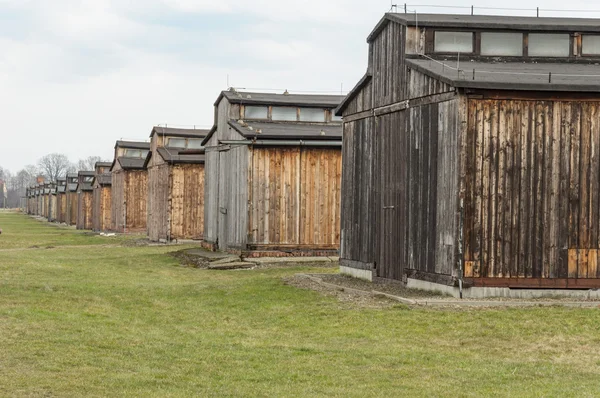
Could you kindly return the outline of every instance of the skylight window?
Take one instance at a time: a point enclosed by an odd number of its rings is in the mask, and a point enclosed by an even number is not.
[[[268,107],[266,106],[245,106],[244,114],[244,118],[247,119],[267,119],[268,117]]]
[[[199,149],[203,148],[202,145],[202,139],[188,139],[187,149]]]
[[[570,39],[569,34],[558,34],[536,33],[529,33],[528,49],[528,55],[534,57],[568,57],[570,53]]]
[[[600,35],[582,35],[582,55],[600,55]]]
[[[186,146],[186,140],[183,138],[170,138],[169,137],[167,146],[175,148],[185,148]]]
[[[434,41],[434,52],[451,53],[473,53],[473,32],[454,32],[436,31]]]
[[[299,108],[299,120],[307,122],[325,122],[325,110],[317,108]]]
[[[272,120],[277,121],[297,121],[297,108],[293,107],[272,107]]]
[[[523,34],[519,33],[508,33],[486,32],[481,32],[481,55],[490,56],[523,56]]]

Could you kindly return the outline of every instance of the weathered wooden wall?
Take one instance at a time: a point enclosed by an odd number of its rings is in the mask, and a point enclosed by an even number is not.
[[[93,199],[93,191],[82,191],[77,193],[78,197],[77,204],[77,209],[76,228],[82,230],[92,230],[92,221]]]
[[[340,261],[342,265],[359,269],[371,270],[375,261],[374,242],[377,238],[375,220],[375,202],[377,198],[375,190],[375,182],[376,136],[373,132],[374,128],[374,118],[365,118],[352,122],[344,123],[342,158],[343,164],[342,170],[341,233]]]
[[[67,225],[76,225],[77,221],[78,201],[78,197],[77,192],[67,192],[66,196],[67,198],[67,206],[66,221]]]
[[[172,166],[171,171],[172,184],[171,193],[171,239],[202,239],[203,235],[204,219],[204,210],[203,206],[204,198],[204,164],[179,164]]]
[[[405,57],[406,27],[396,23],[389,23],[370,45],[370,68],[373,74],[372,85],[373,90],[372,95],[372,104],[374,108],[395,103],[400,101],[406,98],[406,92],[407,88],[406,81]]]
[[[112,209],[111,202],[112,204],[111,186],[95,185],[93,192],[93,204],[92,225],[94,231],[109,231],[112,226]]]
[[[67,202],[66,193],[57,193],[56,197],[57,199],[57,221],[60,223],[64,223],[66,222],[67,208]]]
[[[207,150],[205,156],[205,180],[204,213],[204,241],[212,244],[216,244],[218,239],[219,199],[218,192],[219,194],[219,152],[216,150]]]
[[[428,76],[416,70],[407,67],[407,98],[417,98],[455,91],[455,88],[437,79]]]
[[[48,220],[51,221],[56,221],[57,217],[58,208],[57,199],[57,195],[55,194],[49,194],[48,199],[49,197],[48,212]]]
[[[534,278],[571,278],[575,279],[600,278],[600,147],[600,101],[574,100],[481,100],[471,99],[468,103],[468,140],[466,145],[465,196],[465,276],[476,278],[510,278],[517,279]]]
[[[147,216],[147,192],[148,174],[146,170],[122,170],[112,171],[112,214],[111,218],[112,230],[120,232],[140,232],[146,230]]]
[[[204,224],[204,164],[180,164],[170,165],[165,163],[149,168],[148,173],[148,226],[149,238],[154,241],[165,239],[202,239]]]
[[[250,202],[248,231],[249,245],[261,245],[302,246],[324,248],[339,248],[340,214],[341,150],[334,148],[279,147],[261,148],[254,147],[251,152],[250,184],[249,188]]]
[[[148,202],[147,200],[148,216],[147,222],[149,239],[153,241],[167,240],[169,231],[169,194],[170,190],[169,171],[169,165],[165,163],[160,165],[154,166],[148,168]]]
[[[230,150],[218,152],[219,160],[218,208],[217,221],[219,248],[223,250],[230,248],[246,248],[248,241],[248,185],[249,149],[245,144],[241,146],[232,146]]]

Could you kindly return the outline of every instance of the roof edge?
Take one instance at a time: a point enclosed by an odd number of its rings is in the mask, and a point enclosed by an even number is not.
[[[366,72],[365,74],[359,81],[352,90],[348,93],[346,97],[334,111],[336,116],[342,116],[343,111],[345,110],[349,102],[353,100],[360,91],[370,82],[372,78],[372,74]]]

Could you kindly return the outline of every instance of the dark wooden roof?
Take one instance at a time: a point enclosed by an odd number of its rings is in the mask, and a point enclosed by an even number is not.
[[[192,151],[173,148],[169,148],[159,147],[157,150],[158,153],[163,159],[165,161],[172,164],[200,164],[205,163],[205,155],[203,150],[196,150]]]
[[[251,139],[255,138],[263,140],[273,139],[280,140],[301,140],[305,139],[318,140],[342,140],[342,128],[341,124],[325,124],[321,125],[313,124],[287,123],[265,122],[253,122],[247,121],[242,126],[238,121],[230,120],[229,125],[246,138]]]
[[[144,169],[144,164],[145,158],[137,158],[123,157],[119,157],[117,160],[119,163],[122,169],[127,170],[131,170]]]
[[[456,87],[469,88],[518,90],[535,91],[571,91],[600,92],[600,65],[592,64],[504,62],[500,63],[486,62],[466,62],[460,66],[460,78],[456,66],[456,62],[447,61],[443,64],[440,62],[427,59],[406,59],[407,66]],[[473,80],[473,68],[476,72]]]
[[[580,32],[600,32],[600,19],[584,18],[564,18],[530,17],[485,15],[451,14],[440,14],[386,13],[366,40],[372,41],[390,21],[396,22],[408,26],[415,26],[458,29],[462,28],[467,29],[516,30],[559,32],[575,31]]]
[[[97,176],[96,179],[99,184],[105,186],[111,185],[112,183],[112,177],[111,173],[105,173]]]
[[[286,94],[264,93],[252,92],[230,91],[222,91],[215,103],[216,106],[224,96],[230,103],[243,104],[266,105],[276,105],[299,106],[314,107],[333,108],[337,107],[344,97],[343,95],[300,94]]]
[[[76,173],[67,173],[66,178],[74,178],[78,177],[78,174]]]
[[[195,138],[203,138],[207,136],[210,130],[204,129],[191,129],[175,128],[158,126],[154,126],[149,137],[153,137],[155,133],[156,134],[170,136],[178,137]]]
[[[95,168],[104,167],[111,167],[112,163],[113,162],[96,162],[95,164]]]
[[[78,176],[93,176],[95,175],[95,171],[79,171],[78,174]]]
[[[77,189],[79,191],[92,191],[93,189],[92,183],[90,182],[85,182],[78,184]]]
[[[130,141],[118,140],[117,142],[116,140],[115,148],[137,149],[150,149],[150,143],[148,142],[134,141]]]
[[[343,111],[346,107],[356,96],[372,79],[372,76],[368,71],[355,86],[347,95],[337,108],[335,110],[335,116],[342,116]]]

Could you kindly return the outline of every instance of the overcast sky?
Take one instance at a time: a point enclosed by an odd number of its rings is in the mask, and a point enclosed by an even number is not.
[[[146,140],[154,124],[209,127],[213,124],[213,102],[228,85],[241,88],[336,92],[349,90],[365,72],[367,57],[366,36],[390,6],[390,0],[212,0],[0,0],[0,114],[3,120],[0,136],[0,165],[14,172],[44,155],[53,152],[65,153],[73,162],[93,154],[112,160],[114,142],[120,138]],[[554,1],[534,2],[509,0],[501,2],[481,0],[479,6],[534,8],[542,3],[545,9],[600,9],[594,1]],[[410,6],[420,12],[467,12],[459,9],[437,9]],[[551,15],[588,17],[600,15],[569,12]],[[453,5],[471,6],[472,1],[454,1]],[[449,4],[433,0],[426,4]],[[525,11],[510,13],[524,15]]]

